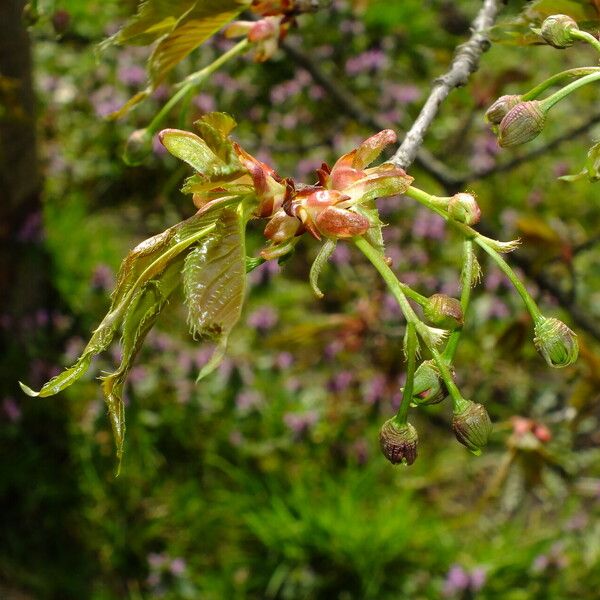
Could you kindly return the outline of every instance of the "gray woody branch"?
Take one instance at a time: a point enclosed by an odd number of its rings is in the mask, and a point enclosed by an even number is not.
[[[470,39],[464,44],[458,47],[449,71],[436,80],[432,90],[415,122],[406,135],[402,143],[390,161],[405,169],[414,161],[418,151],[422,145],[426,134],[436,115],[441,104],[453,89],[465,85],[471,74],[477,70],[481,56],[489,47],[487,32],[494,22],[501,5],[502,0],[485,0],[483,5],[472,24],[472,34]]]

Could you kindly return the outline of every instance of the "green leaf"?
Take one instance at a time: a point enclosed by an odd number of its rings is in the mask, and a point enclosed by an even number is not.
[[[210,362],[202,369],[199,378],[204,377],[217,366],[224,353],[230,332],[240,318],[245,295],[246,279],[245,220],[241,205],[237,210],[229,209],[223,210],[218,227],[208,236],[203,239],[186,257],[183,275],[184,294],[188,309],[188,321],[192,334],[196,337],[218,341],[218,346]]]
[[[179,256],[176,260],[172,261],[157,278],[149,281],[136,294],[129,306],[123,319],[121,340],[122,350],[122,360],[117,370],[102,377],[102,387],[109,414],[115,441],[118,463],[117,475],[119,470],[123,452],[125,433],[125,419],[123,397],[124,384],[133,364],[135,357],[139,351],[146,336],[153,326],[169,298],[181,281],[181,273],[184,262],[184,256]]]
[[[82,354],[75,364],[47,382],[38,392],[21,383],[22,391],[31,396],[47,397],[56,394],[75,382],[87,371],[93,357],[108,348],[124,319],[129,307],[146,284],[160,275],[181,253],[217,227],[217,223],[222,211],[229,206],[240,203],[241,197],[229,196],[210,203],[192,217],[145,241],[132,250],[124,260],[119,271],[110,309],[86,346]]]
[[[582,170],[576,174],[559,177],[560,180],[568,182],[573,182],[587,177],[590,182],[597,182],[600,178],[600,143],[597,143],[592,146],[588,152],[585,164]]]
[[[161,131],[160,136],[161,142],[170,153],[195,169],[198,173],[193,180],[196,185],[206,183],[209,188],[221,183],[230,181],[239,177],[247,172],[238,159],[230,140],[219,131],[209,124],[200,121],[195,123],[200,127],[202,138],[191,132],[174,129],[168,129]]]
[[[198,0],[191,9],[180,16],[172,28],[159,42],[152,53],[148,65],[151,86],[155,89],[172,69],[191,52],[237,16],[245,8],[236,0]]]
[[[325,296],[318,286],[318,279],[323,268],[336,248],[336,240],[328,238],[321,247],[311,267],[309,277],[309,282],[316,297],[320,299]]]

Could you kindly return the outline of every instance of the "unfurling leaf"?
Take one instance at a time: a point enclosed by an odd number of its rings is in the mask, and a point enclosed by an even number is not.
[[[183,257],[179,256],[176,260],[172,261],[157,279],[150,280],[135,296],[126,312],[123,320],[121,340],[122,352],[121,362],[117,370],[102,377],[102,387],[109,414],[115,441],[118,464],[117,473],[120,467],[123,451],[125,432],[125,421],[123,395],[123,390],[126,379],[132,367],[135,357],[139,351],[147,334],[153,326],[172,293],[180,283],[183,264]]]
[[[216,340],[218,344],[212,358],[199,374],[199,379],[211,372],[219,363],[225,352],[228,336],[240,317],[245,294],[246,280],[245,226],[246,220],[240,206],[238,210],[226,209],[222,211],[218,227],[201,241],[186,257],[183,273],[184,294],[188,309],[188,321],[192,334],[196,337]]]
[[[315,296],[320,299],[324,296],[323,292],[318,288],[318,279],[322,269],[329,259],[336,248],[336,240],[331,238],[327,238],[321,247],[310,269],[309,281]]]
[[[190,218],[139,244],[124,260],[119,271],[109,311],[91,338],[77,362],[49,381],[37,392],[22,384],[22,388],[27,395],[44,397],[54,395],[74,383],[87,371],[94,356],[107,349],[118,330],[122,331],[123,359],[117,371],[105,377],[103,386],[114,432],[119,459],[122,452],[124,428],[122,393],[123,384],[132,362],[142,342],[177,283],[183,264],[183,258],[193,245],[216,230],[221,216],[230,206],[240,204],[243,199],[237,196],[228,196],[209,203],[200,211]]]
[[[103,48],[113,43],[124,45],[147,45],[157,42],[148,62],[148,87],[143,91],[138,93],[119,110],[113,114],[111,118],[118,118],[144,99],[162,82],[171,70],[182,60],[235,17],[250,4],[250,0],[142,0],[139,4],[138,11],[121,30],[102,44]]]
[[[592,146],[588,152],[585,164],[583,168],[579,173],[572,175],[566,175],[559,178],[560,180],[570,182],[576,181],[583,178],[587,178],[590,182],[597,182],[600,178],[600,143],[597,143]]]

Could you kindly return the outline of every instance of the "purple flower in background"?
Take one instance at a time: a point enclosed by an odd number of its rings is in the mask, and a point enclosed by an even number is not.
[[[281,370],[285,370],[292,366],[294,360],[294,356],[290,352],[284,351],[278,354],[275,358],[275,362],[274,363],[277,368]]]
[[[275,275],[279,274],[281,268],[277,262],[278,261],[271,260],[262,264],[251,272],[249,276],[249,282],[253,285],[263,285],[269,282]]]
[[[249,326],[254,328],[261,333],[265,333],[274,327],[278,321],[278,314],[271,306],[265,306],[256,310],[249,315],[247,322]]]
[[[410,104],[420,99],[422,94],[421,90],[416,85],[398,84],[391,84],[386,87],[386,91],[394,101],[403,104]]]
[[[378,49],[372,49],[352,57],[348,59],[345,66],[345,70],[348,75],[353,76],[370,71],[377,71],[385,69],[389,64],[389,59],[386,53]]]
[[[332,263],[338,266],[345,265],[349,264],[351,257],[351,253],[348,244],[337,244],[337,245],[330,259]]]
[[[147,557],[148,564],[152,570],[156,570],[161,568],[165,563],[167,559],[165,553],[149,553]]]
[[[194,104],[201,112],[206,113],[216,110],[216,104],[213,96],[209,94],[205,93],[201,93],[196,95],[193,101]]]
[[[17,239],[22,242],[36,242],[41,240],[43,228],[42,211],[35,211],[28,214],[17,234]]]
[[[140,65],[132,65],[124,64],[119,67],[117,74],[118,79],[125,85],[133,87],[141,86],[146,81],[146,70]]]
[[[92,274],[91,283],[92,287],[96,290],[103,291],[111,290],[114,285],[114,275],[112,269],[106,264],[101,263],[97,264]]]
[[[124,102],[123,98],[113,86],[106,85],[100,88],[91,94],[90,99],[91,104],[97,116],[104,118],[106,117],[120,108]]]
[[[163,156],[168,153],[165,147],[160,140],[159,135],[157,134],[152,137],[152,147],[153,153],[157,156]]]
[[[244,390],[237,394],[235,401],[236,407],[237,410],[242,413],[247,413],[259,409],[263,402],[263,398],[258,392],[251,390]]]
[[[304,413],[286,413],[283,418],[285,425],[293,432],[295,436],[299,437],[307,433],[318,421],[318,413],[315,411],[308,411]]]
[[[412,229],[413,235],[417,238],[440,240],[444,239],[445,235],[445,228],[444,221],[440,216],[425,209],[419,209],[416,214]]]
[[[459,565],[452,565],[447,574],[443,586],[442,593],[444,597],[450,597],[460,595],[467,590],[474,592],[481,590],[485,584],[486,578],[486,573],[484,569],[480,567],[475,568],[469,572]]]
[[[328,389],[332,392],[336,393],[342,392],[349,388],[354,380],[354,373],[350,371],[342,371],[335,374],[329,381],[328,385]]]
[[[186,569],[186,563],[184,559],[180,557],[177,557],[172,560],[170,564],[169,569],[172,575],[177,577],[182,576]]]
[[[378,372],[369,382],[363,398],[364,402],[371,405],[375,404],[383,398],[385,394],[387,381],[384,375]]]
[[[9,421],[13,423],[17,422],[21,419],[22,413],[21,408],[12,397],[7,397],[3,399],[2,406],[3,410]]]

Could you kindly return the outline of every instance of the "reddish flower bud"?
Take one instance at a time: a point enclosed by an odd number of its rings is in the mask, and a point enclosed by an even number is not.
[[[417,430],[409,423],[403,424],[399,424],[395,418],[391,418],[384,423],[381,428],[379,437],[381,450],[385,457],[393,464],[397,464],[402,463],[408,465],[412,465],[417,458],[418,438]]]
[[[579,30],[577,23],[574,19],[567,15],[561,14],[548,16],[542,24],[540,32],[543,39],[550,45],[559,49],[563,49],[572,45],[576,41],[572,34],[573,31]]]
[[[485,114],[486,120],[492,124],[497,125],[499,124],[509,111],[521,102],[521,96],[517,95],[503,95],[496,100],[487,110]]]
[[[462,308],[460,302],[456,299],[443,294],[434,294],[429,298],[424,306],[424,315],[433,324],[444,329],[452,330],[463,325],[464,321]]]
[[[488,413],[484,406],[469,401],[465,409],[460,412],[454,414],[452,426],[454,432],[457,440],[475,454],[480,454],[482,447],[486,445],[492,430],[492,424]]]
[[[271,217],[266,226],[264,232],[265,237],[274,243],[277,244],[284,242],[291,239],[297,234],[301,227],[301,222],[296,218],[288,215],[281,209]]]
[[[576,334],[565,324],[558,319],[542,317],[536,324],[534,330],[535,335],[534,342],[536,348],[550,366],[556,368],[560,368],[568,366],[572,364],[577,360],[578,354],[578,343]]]
[[[370,223],[367,217],[358,213],[345,209],[334,207],[328,207],[319,213],[315,223],[319,232],[328,237],[339,238],[351,238],[357,236],[362,235],[368,231],[370,227]]]
[[[469,225],[473,225],[479,222],[481,215],[481,211],[475,198],[471,193],[456,193],[450,200],[448,206],[448,212],[451,218],[455,220]]]
[[[544,127],[545,123],[545,113],[540,109],[541,103],[538,101],[528,101],[519,103],[507,113],[500,123],[498,130],[498,141],[501,147],[511,147],[526,143],[537,137]]]

